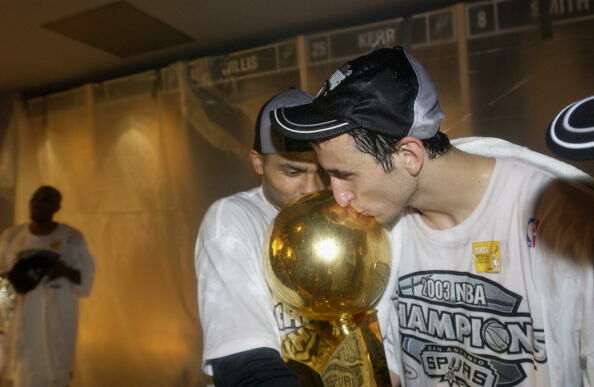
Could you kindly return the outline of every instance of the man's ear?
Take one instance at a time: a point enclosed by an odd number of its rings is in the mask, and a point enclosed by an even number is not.
[[[422,141],[415,137],[408,136],[401,139],[396,146],[396,151],[392,156],[398,159],[398,164],[407,171],[412,176],[417,176],[421,171],[425,158],[425,149]]]
[[[264,173],[263,167],[264,161],[264,156],[260,153],[255,150],[251,149],[249,152],[249,154],[254,170],[257,175],[262,176]]]

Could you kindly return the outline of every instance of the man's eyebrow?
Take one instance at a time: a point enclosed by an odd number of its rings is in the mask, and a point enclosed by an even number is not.
[[[288,163],[282,163],[280,164],[280,168],[285,169],[291,169],[300,172],[306,172],[307,170],[306,168],[290,163],[286,162]]]
[[[348,171],[339,169],[331,168],[332,169],[327,169],[326,171],[329,175],[341,178],[345,178],[353,175],[355,173]]]

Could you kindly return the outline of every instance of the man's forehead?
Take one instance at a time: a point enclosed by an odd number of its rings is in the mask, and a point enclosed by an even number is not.
[[[314,149],[318,157],[319,163],[326,171],[343,174],[352,173],[357,170],[361,169],[363,165],[367,165],[369,155],[362,152],[355,146],[355,142],[349,134],[343,134],[319,143]]]
[[[354,147],[355,143],[354,140],[349,133],[344,133],[339,135],[328,138],[320,141],[316,141],[313,145],[314,150],[322,149],[326,148],[331,149],[338,147],[344,147],[348,148],[350,147]]]
[[[315,151],[307,151],[303,152],[294,152],[280,153],[275,155],[277,159],[281,162],[307,163],[317,163],[317,157]]]
[[[320,160],[324,157],[332,156],[334,158],[349,159],[359,152],[355,145],[354,140],[347,134],[343,134],[318,143],[314,146],[314,150]]]

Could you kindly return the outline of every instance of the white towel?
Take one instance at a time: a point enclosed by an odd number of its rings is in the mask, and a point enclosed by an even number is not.
[[[487,157],[508,158],[513,158],[521,160],[538,167],[562,178],[579,181],[588,185],[594,186],[594,179],[590,175],[571,165],[546,155],[533,151],[526,147],[514,144],[501,139],[489,137],[465,137],[452,140],[452,144],[456,147],[466,152]]]

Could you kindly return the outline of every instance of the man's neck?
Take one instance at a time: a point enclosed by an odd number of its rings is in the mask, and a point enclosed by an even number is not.
[[[486,191],[495,165],[495,159],[470,154],[454,148],[448,154],[427,162],[427,168],[423,167],[424,173],[419,192],[412,206],[419,210],[423,219],[429,227],[436,229],[445,229],[456,226],[468,218],[478,206]]]
[[[52,232],[56,230],[59,224],[56,222],[52,221],[39,223],[39,222],[32,221],[29,225],[29,230],[32,234],[40,236],[43,236],[51,234]]]

